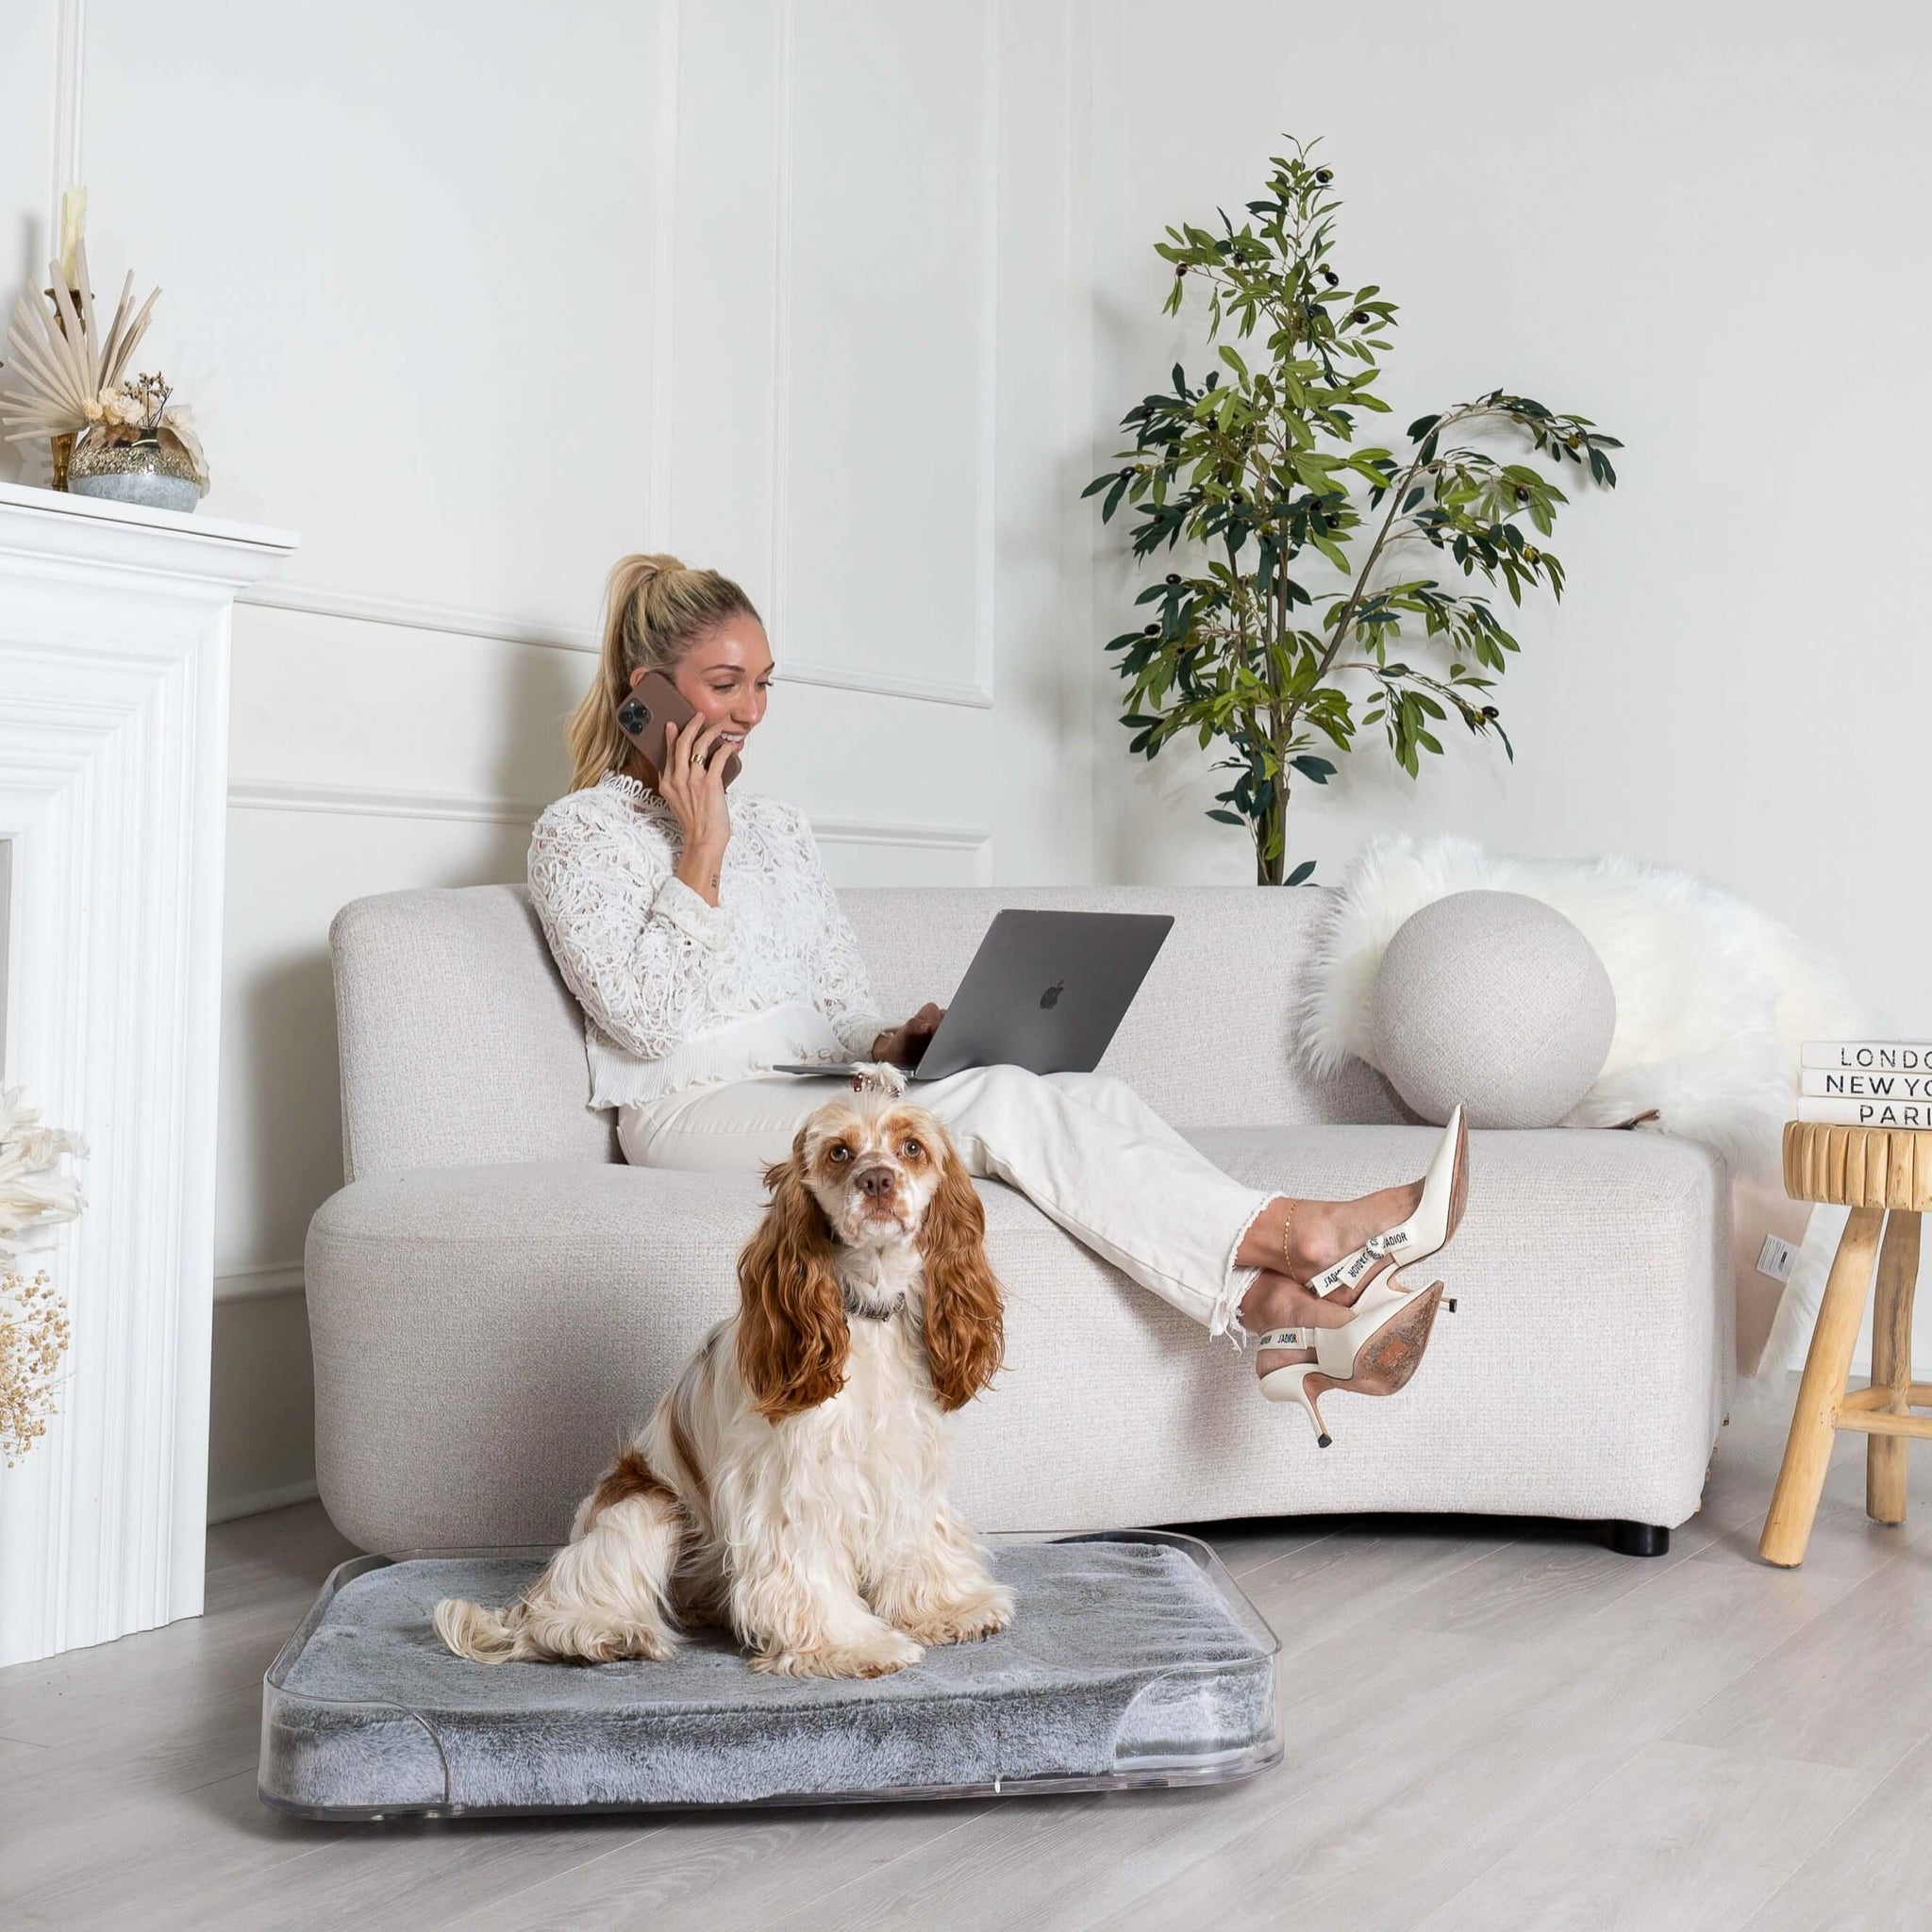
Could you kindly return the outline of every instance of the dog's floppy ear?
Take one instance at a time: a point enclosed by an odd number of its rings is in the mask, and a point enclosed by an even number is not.
[[[962,1407],[989,1385],[1002,1362],[1004,1344],[1002,1294],[985,1253],[983,1205],[949,1137],[942,1137],[943,1158],[939,1186],[924,1215],[918,1239],[924,1263],[925,1346],[933,1390],[941,1408],[949,1411]]]
[[[804,1130],[800,1131],[789,1158],[767,1167],[763,1179],[773,1197],[763,1221],[741,1255],[738,1266],[741,1299],[736,1348],[739,1372],[758,1409],[774,1423],[829,1400],[843,1387],[849,1350],[849,1333],[842,1294],[833,1268],[833,1240],[825,1217],[805,1180]]]

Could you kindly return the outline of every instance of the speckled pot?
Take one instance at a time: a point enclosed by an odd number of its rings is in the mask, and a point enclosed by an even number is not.
[[[185,446],[164,427],[158,436],[127,441],[110,439],[90,431],[75,449],[69,467],[68,489],[74,493],[181,512],[193,512],[202,493]]]

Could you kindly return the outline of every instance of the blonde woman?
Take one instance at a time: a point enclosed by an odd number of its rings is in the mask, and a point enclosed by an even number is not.
[[[932,1002],[893,1023],[877,1009],[865,965],[802,810],[723,777],[730,754],[744,756],[767,711],[774,660],[757,609],[731,579],[663,555],[625,557],[610,575],[597,677],[569,722],[574,788],[537,822],[527,869],[532,898],[563,978],[585,1008],[591,1107],[615,1108],[625,1158],[637,1166],[755,1172],[789,1155],[796,1129],[838,1088],[827,1080],[770,1072],[774,1063],[820,1058],[915,1064],[943,1012]],[[1217,1168],[1119,1080],[1108,1075],[987,1066],[920,1085],[919,1101],[947,1127],[972,1173],[1009,1183],[1075,1238],[1213,1333],[1261,1341],[1260,1384],[1271,1399],[1300,1401],[1325,1443],[1315,1398],[1328,1387],[1388,1394],[1407,1381],[1425,1341],[1438,1290],[1411,1293],[1392,1284],[1394,1269],[1440,1248],[1461,1213],[1466,1141],[1454,1122],[1426,1181],[1340,1203],[1246,1188]],[[667,738],[663,770],[653,769],[618,727],[616,710],[651,670],[669,676],[698,715]]]

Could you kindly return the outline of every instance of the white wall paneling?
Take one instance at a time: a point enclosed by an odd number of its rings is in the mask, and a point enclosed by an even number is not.
[[[507,799],[452,797],[408,791],[386,791],[347,787],[303,786],[258,781],[231,784],[228,804],[237,809],[313,812],[399,819],[433,819],[530,826],[545,804]],[[814,834],[822,845],[875,845],[941,852],[977,850],[986,844],[991,835],[983,828],[932,825],[905,822],[812,818]]]
[[[236,601],[266,608],[384,624],[416,630],[476,637],[595,656],[598,637],[592,629],[559,625],[528,615],[506,615],[403,599],[361,597],[293,585],[267,584]],[[801,658],[788,652],[780,675],[786,683],[803,683],[990,709],[992,694],[981,686]]]
[[[341,1178],[326,925],[345,899],[390,888],[521,877],[527,818],[567,782],[560,726],[591,673],[605,571],[625,550],[664,548],[737,575],[769,615],[780,675],[748,781],[805,807],[840,881],[1084,879],[1091,874],[1090,655],[1064,555],[1090,413],[1084,270],[1086,7],[955,0],[918,9],[870,0],[650,0],[562,9],[343,0],[322,33],[276,10],[188,0],[160,16],[130,0],[21,0],[0,12],[0,301],[39,283],[62,186],[85,179],[96,279],[162,287],[142,366],[164,368],[199,416],[216,484],[204,511],[303,527],[292,573],[247,591],[235,620],[220,1111],[213,1511],[289,1493],[298,1388],[273,1425],[256,1396],[302,1375],[299,1257],[308,1216]],[[157,85],[167,97],[168,141],[153,140]]]
[[[193,1614],[201,1607],[208,1443],[229,615],[233,589],[275,566],[295,541],[273,531],[135,510],[0,485],[0,838],[9,848],[6,1006],[0,1015],[0,1083],[28,1085],[52,1120],[88,1136],[87,1213],[58,1233],[49,1270],[68,1305],[73,1331],[55,1421],[32,1455],[0,1476],[0,1665],[52,1654]]]
[[[992,704],[998,284],[999,8],[996,2],[930,8],[796,6],[781,0],[776,105],[774,363],[771,595],[791,654],[823,662],[851,637],[851,611],[874,604],[887,616],[863,644],[882,677],[916,672],[933,686]],[[927,431],[915,442],[901,431],[909,417]]]

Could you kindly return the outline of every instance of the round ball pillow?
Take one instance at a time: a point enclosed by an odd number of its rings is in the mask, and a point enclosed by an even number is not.
[[[1370,1024],[1375,1062],[1408,1106],[1424,1121],[1441,1124],[1460,1100],[1470,1126],[1533,1129],[1556,1124],[1583,1098],[1604,1065],[1615,1026],[1616,1004],[1607,972],[1587,939],[1572,922],[1539,899],[1512,892],[1467,890],[1433,902],[1407,918],[1385,948],[1373,988]]]

